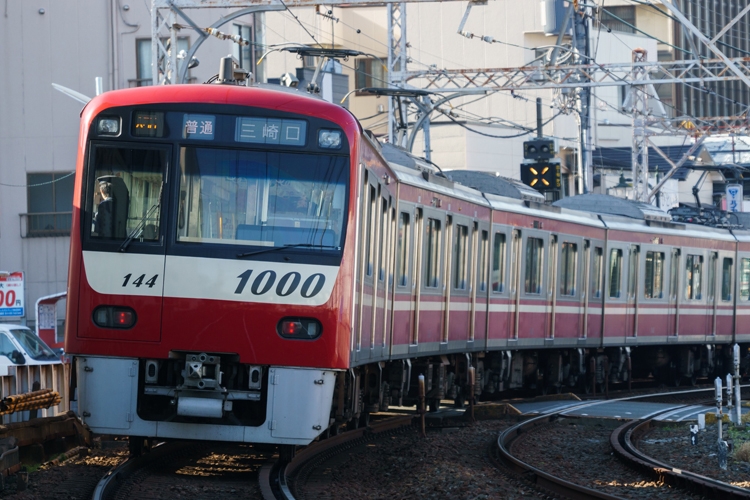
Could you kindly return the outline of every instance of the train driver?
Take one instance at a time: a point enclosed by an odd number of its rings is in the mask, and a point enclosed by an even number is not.
[[[112,191],[111,183],[107,182],[99,182],[99,190],[101,197],[94,220],[94,225],[95,231],[99,237],[110,238],[114,237],[114,204],[111,191]]]

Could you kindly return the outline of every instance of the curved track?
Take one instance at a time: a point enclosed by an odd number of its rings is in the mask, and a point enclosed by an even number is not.
[[[634,421],[621,425],[611,436],[610,443],[616,454],[633,467],[641,470],[655,478],[668,484],[700,493],[706,497],[725,500],[750,499],[750,490],[739,488],[723,482],[684,470],[678,469],[652,458],[642,452],[634,445],[652,426],[654,421],[650,419],[645,421]]]

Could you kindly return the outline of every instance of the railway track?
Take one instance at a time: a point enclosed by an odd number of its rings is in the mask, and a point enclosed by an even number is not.
[[[110,471],[98,484],[92,496],[93,500],[147,499],[187,497],[194,498],[225,498],[259,500],[265,498],[259,480],[261,467],[274,457],[274,452],[260,450],[250,445],[230,443],[176,441],[162,444],[139,456],[130,458]]]

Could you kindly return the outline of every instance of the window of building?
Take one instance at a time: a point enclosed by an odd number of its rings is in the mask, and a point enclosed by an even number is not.
[[[525,283],[525,293],[530,294],[541,294],[542,280],[543,240],[540,238],[533,238],[529,237],[527,241],[526,256]]]
[[[505,271],[506,238],[506,235],[502,233],[496,232],[493,244],[492,273],[491,280],[493,292],[497,292],[499,293],[504,291]]]
[[[611,249],[610,253],[609,274],[609,298],[618,298],[621,296],[622,278],[622,268],[623,254],[622,249]]]
[[[56,172],[54,173],[27,173],[27,204],[28,212],[25,216],[26,229],[25,236],[60,236],[69,235],[71,227],[74,180],[73,172]]]
[[[454,248],[455,259],[454,268],[454,289],[459,290],[465,290],[467,287],[467,261],[468,231],[468,227],[463,225],[456,225]]]
[[[733,258],[724,258],[722,264],[722,294],[721,292],[722,301],[732,301],[732,282],[733,262]]]
[[[145,39],[136,39],[136,50],[137,78],[129,81],[131,87],[148,86],[152,85],[153,80],[152,75],[152,53],[151,38]],[[189,37],[179,37],[177,40],[177,47],[178,53],[183,50],[187,53],[189,50]],[[166,63],[162,61],[160,65],[162,72],[166,66]],[[166,45],[170,39],[164,38],[160,41]],[[185,62],[178,60],[178,67]]]
[[[364,88],[384,88],[388,86],[388,80],[387,71],[383,62],[378,59],[372,58],[361,58],[356,60],[355,77],[355,85],[357,89]]]
[[[257,70],[256,65],[257,59],[254,51],[255,47],[254,40],[254,31],[252,26],[240,24],[233,24],[233,34],[240,36],[243,40],[247,40],[250,44],[246,45],[240,45],[236,43],[232,43],[233,49],[233,57],[237,60],[239,67],[255,75]]]
[[[479,266],[478,273],[479,271],[478,287],[480,292],[486,292],[487,290],[488,247],[489,232],[482,229],[479,244]]]
[[[626,33],[635,33],[636,15],[635,6],[608,6],[605,8],[601,9],[600,23],[604,29],[614,31]]]
[[[425,287],[435,288],[439,286],[439,273],[440,265],[439,258],[441,231],[441,221],[432,218],[428,218],[428,222],[426,228],[426,243],[425,276]]]
[[[685,286],[685,298],[689,300],[700,300],[702,296],[701,284],[702,274],[703,256],[695,255],[687,255],[686,261],[685,274],[686,281]]]
[[[662,252],[647,251],[646,256],[644,295],[645,298],[663,298],[663,286],[665,254]]]
[[[410,235],[410,214],[404,212],[400,212],[397,240],[397,286],[403,287],[408,285],[408,267],[410,252],[409,253]]]
[[[560,295],[574,296],[576,292],[577,258],[577,244],[563,241],[561,249],[560,275]]]
[[[601,297],[602,289],[602,276],[603,254],[603,247],[594,247],[592,258],[591,290],[592,297],[597,298]]]

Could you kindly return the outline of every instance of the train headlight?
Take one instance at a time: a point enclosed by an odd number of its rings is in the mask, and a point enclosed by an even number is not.
[[[119,135],[120,129],[120,121],[119,117],[103,117],[99,119],[97,125],[97,133],[100,135],[105,135],[114,136]]]
[[[133,327],[136,321],[136,314],[132,309],[123,307],[105,306],[100,306],[93,311],[93,321],[98,327],[106,328],[127,329]]]
[[[298,339],[309,340],[318,338],[322,332],[322,326],[318,320],[310,318],[287,317],[280,320],[277,326],[277,330],[280,336],[289,339]]]
[[[338,130],[321,129],[318,136],[319,142],[319,147],[327,149],[340,149],[342,144],[342,132]]]

